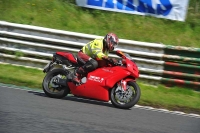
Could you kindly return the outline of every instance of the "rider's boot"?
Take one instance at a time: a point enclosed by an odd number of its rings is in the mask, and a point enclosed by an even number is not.
[[[71,77],[72,75],[72,82],[75,84],[80,84],[81,82],[80,78],[81,80],[80,76],[76,71],[76,70],[72,73]]]
[[[73,81],[76,85],[80,85],[81,81],[82,75],[86,73],[85,72],[83,68],[81,66],[80,68],[76,69],[73,74],[72,77],[72,83]]]

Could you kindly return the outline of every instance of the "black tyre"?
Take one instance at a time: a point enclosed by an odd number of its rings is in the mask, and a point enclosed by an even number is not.
[[[66,79],[66,75],[70,72],[65,71],[62,69],[53,69],[53,70],[48,72],[43,80],[42,87],[43,85],[43,90],[48,97],[55,98],[61,98],[65,97],[68,93],[69,95],[70,90],[68,86],[57,85],[56,83],[56,79],[59,78]]]
[[[118,108],[124,109],[128,109],[132,107],[139,101],[141,93],[140,89],[136,82],[130,81],[128,82],[127,83],[127,87],[126,91],[123,91],[121,88],[121,86],[114,86],[116,87],[112,89],[110,95],[111,101],[114,106]]]

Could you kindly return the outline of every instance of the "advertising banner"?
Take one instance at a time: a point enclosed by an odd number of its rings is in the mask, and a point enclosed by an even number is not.
[[[89,8],[93,8],[97,9],[104,10],[119,12],[132,14],[143,15],[149,15],[160,18],[164,18],[173,20],[184,21],[186,17],[188,4],[189,0],[76,0],[77,5],[80,6]]]

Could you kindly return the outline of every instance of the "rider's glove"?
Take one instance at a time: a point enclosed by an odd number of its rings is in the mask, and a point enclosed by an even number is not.
[[[118,61],[114,58],[104,57],[102,58],[108,61],[108,62],[114,65],[118,65]]]
[[[112,64],[117,65],[118,65],[118,63],[117,59],[113,58],[109,59],[111,60]]]

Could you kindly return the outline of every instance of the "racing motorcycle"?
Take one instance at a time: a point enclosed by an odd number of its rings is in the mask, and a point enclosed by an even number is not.
[[[132,59],[130,55],[122,52],[118,50],[116,53],[121,58],[117,59],[117,63],[113,64],[109,62],[105,65],[96,69],[96,70],[90,72],[81,79],[81,84],[77,86],[77,85],[73,83],[69,76],[74,70],[82,65],[80,61],[73,53],[67,52],[58,52],[54,53],[51,61],[44,67],[43,72],[47,73],[43,80],[42,87],[43,85],[43,90],[48,97],[55,98],[63,98],[69,94],[73,94],[74,96],[84,98],[97,100],[107,102],[111,101],[114,107],[123,109],[127,109],[132,107],[139,101],[141,93],[140,88],[136,82],[136,80],[139,76],[139,72],[138,68],[136,64]]]

